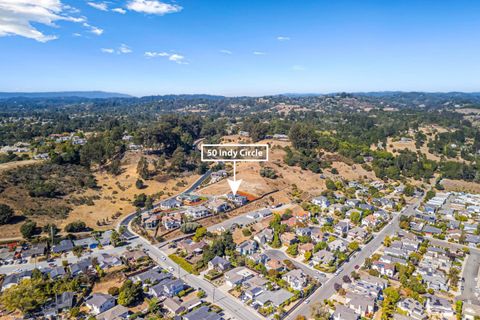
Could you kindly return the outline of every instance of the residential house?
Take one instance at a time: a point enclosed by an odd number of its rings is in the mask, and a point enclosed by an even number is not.
[[[181,226],[181,217],[179,216],[172,216],[168,215],[170,216],[163,216],[161,219],[162,223],[165,228],[165,229],[170,230],[178,228]]]
[[[173,198],[162,201],[160,204],[160,208],[163,210],[169,210],[177,208],[181,206],[182,204],[182,202],[174,198]]]
[[[301,269],[295,269],[288,272],[282,276],[282,279],[286,281],[292,289],[301,291],[307,284],[307,278],[306,276]]]
[[[314,246],[312,243],[303,243],[305,244],[300,244],[298,247],[298,252],[303,255],[304,254],[309,251],[312,252],[313,252]]]
[[[172,275],[168,273],[162,272],[160,268],[159,270],[158,268],[156,269],[151,269],[137,274],[130,277],[130,279],[134,282],[142,282],[144,285],[149,284],[155,284],[160,282],[166,279],[171,279]]]
[[[215,269],[219,271],[224,272],[232,267],[229,261],[221,257],[217,256],[215,256],[212,260],[208,262],[208,265],[209,269]]]
[[[319,250],[319,251],[313,254],[312,259],[315,263],[325,266],[327,266],[334,262],[335,261],[335,257],[333,253],[329,251],[325,250]]]
[[[243,255],[250,255],[257,251],[258,249],[258,245],[256,241],[250,240],[246,240],[238,245],[236,249],[236,251]]]
[[[96,316],[96,320],[117,320],[128,319],[130,314],[130,313],[129,309],[121,305],[117,305],[112,308]]]
[[[22,251],[22,258],[26,259],[42,256],[46,253],[47,245],[46,243],[40,243],[36,244],[32,244],[28,249]]]
[[[327,244],[330,251],[338,251],[343,252],[347,251],[348,245],[348,244],[345,240],[341,239],[337,239]]]
[[[441,234],[442,232],[442,230],[438,228],[429,225],[425,225],[423,229],[422,230],[425,234],[430,236],[435,235]]]
[[[143,224],[146,229],[151,229],[149,230],[156,229],[159,224],[162,220],[162,216],[159,214],[154,214],[152,215],[151,215],[143,221]]]
[[[140,250],[132,250],[134,251],[129,251],[123,254],[123,256],[128,262],[132,262],[135,263],[141,260],[148,258],[148,255],[144,252]]]
[[[182,304],[180,300],[176,297],[172,298],[168,297],[163,301],[163,305],[165,309],[169,311],[172,315],[178,315],[185,311],[186,309]]]
[[[224,201],[219,199],[211,201],[208,205],[208,208],[212,210],[214,213],[218,213],[225,212],[228,208],[228,204]]]
[[[90,237],[86,238],[77,240],[74,240],[74,246],[77,247],[81,247],[85,249],[93,249],[97,247],[98,245],[98,241],[92,237]]]
[[[276,259],[270,259],[266,264],[266,269],[269,270],[275,270],[281,272],[285,270],[286,268],[285,264],[280,260]]]
[[[278,290],[273,291],[267,290],[265,291],[256,298],[254,303],[257,305],[261,306],[265,306],[267,304],[271,304],[273,307],[278,308],[294,296],[293,293],[290,292],[284,289],[280,289]]]
[[[32,274],[32,270],[28,270],[17,273],[8,274],[4,279],[2,283],[2,291],[16,285],[21,281],[25,279],[30,279]]]
[[[63,240],[58,244],[53,246],[52,251],[54,253],[63,253],[69,251],[71,251],[74,247],[73,243],[71,240],[65,239],[67,240]]]
[[[355,313],[355,311],[343,305],[338,304],[340,305],[336,305],[335,310],[332,316],[332,320],[358,320],[360,316],[359,315]]]
[[[294,233],[290,232],[285,232],[280,235],[280,239],[283,245],[288,246],[295,243],[297,240],[296,236]]]
[[[230,287],[234,287],[241,284],[251,278],[256,274],[252,271],[244,267],[238,267],[228,271],[224,274],[225,281],[226,279],[226,284]]]
[[[427,295],[426,309],[428,314],[432,314],[433,313],[438,314],[445,317],[453,317],[455,313],[452,307],[452,305],[448,300],[432,295]]]
[[[367,227],[374,228],[377,224],[378,226],[379,222],[378,218],[376,218],[374,214],[370,215],[369,215],[363,218],[361,224],[362,227]]]
[[[76,276],[83,273],[87,273],[88,270],[92,268],[93,268],[93,266],[91,258],[87,258],[79,261],[78,262],[71,265],[70,266],[70,272],[72,276]]]
[[[358,314],[362,316],[372,315],[374,313],[375,309],[375,299],[370,297],[367,297],[353,293],[347,292],[346,297],[346,305],[353,310]]]
[[[272,242],[274,234],[273,230],[269,228],[266,228],[261,231],[254,236],[254,240],[258,242],[259,244],[263,245],[267,243]]]
[[[367,230],[366,232],[363,228],[357,227],[353,227],[355,228],[350,229],[347,234],[347,240],[350,241],[356,241],[360,243],[363,243],[366,239],[368,235]]]
[[[296,235],[298,236],[302,236],[306,237],[311,236],[312,231],[311,230],[311,229],[307,227],[308,228],[297,228],[295,231]]]
[[[123,264],[120,258],[114,255],[111,255],[107,253],[103,253],[98,256],[97,257],[97,262],[100,268],[105,269],[114,267],[119,266]]]
[[[188,254],[200,254],[203,252],[203,248],[207,245],[203,240],[198,242],[195,242],[191,239],[185,239],[178,242],[178,248],[185,251]]]
[[[330,200],[327,197],[323,196],[318,196],[320,197],[316,197],[311,200],[312,203],[319,206],[323,209],[325,209],[329,207],[331,203],[330,204]]]
[[[379,261],[374,261],[372,264],[372,269],[377,270],[380,274],[385,275],[389,277],[393,277],[395,272],[395,266],[392,264]]]
[[[85,301],[87,302],[85,302],[87,306],[94,315],[97,315],[106,311],[114,307],[116,302],[115,298],[112,296],[108,294],[98,293],[94,293],[90,298]]]
[[[348,221],[339,221],[334,227],[334,233],[339,236],[343,236],[343,235],[347,234],[350,228],[350,225]]]
[[[407,313],[407,315],[413,319],[418,320],[423,320],[427,318],[424,305],[418,301],[411,298],[406,298],[397,303],[397,307]]]
[[[236,206],[241,206],[245,205],[248,201],[247,197],[241,195],[229,193],[228,195],[227,193],[227,200],[231,202]]]
[[[210,211],[205,207],[200,205],[201,206],[189,207],[185,213],[187,216],[193,219],[199,219],[206,216],[210,215]]]
[[[61,266],[56,266],[49,270],[47,268],[47,271],[51,279],[54,279],[65,276],[67,274],[65,270],[65,267]]]
[[[199,308],[194,310],[187,314],[183,315],[183,320],[219,320],[223,319],[219,314],[211,311],[210,310],[208,306],[203,306]]]

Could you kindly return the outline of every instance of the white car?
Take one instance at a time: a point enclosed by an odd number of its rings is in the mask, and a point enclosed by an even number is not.
[[[168,267],[169,271],[173,272],[174,270],[174,268],[172,267]]]

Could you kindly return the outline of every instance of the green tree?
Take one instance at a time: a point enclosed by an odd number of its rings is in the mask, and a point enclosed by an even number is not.
[[[139,161],[137,165],[137,173],[142,179],[146,180],[149,178],[150,174],[148,166],[148,162],[146,158],[142,156]]]
[[[351,251],[355,251],[359,249],[359,245],[358,242],[354,241],[350,243],[349,243],[348,247]]]
[[[13,217],[14,213],[13,209],[9,206],[5,204],[0,204],[0,225],[3,225],[8,223],[12,217]]]
[[[351,211],[350,218],[351,222],[355,224],[356,225],[358,225],[359,224],[361,220],[361,216],[362,216],[360,212],[358,211],[353,211],[352,213]]]
[[[85,231],[86,227],[86,226],[85,222],[78,220],[65,225],[65,231],[71,233],[73,233]]]
[[[194,241],[199,241],[207,234],[207,230],[206,227],[200,227],[195,230]]]
[[[396,304],[400,298],[400,294],[399,294],[398,290],[392,287],[388,287],[383,291],[384,299],[382,306],[382,320],[392,319],[394,313],[395,313]]]
[[[282,244],[279,236],[278,232],[274,232],[274,235],[271,245],[273,248],[280,248]]]
[[[291,255],[294,256],[298,255],[298,243],[294,243],[296,244],[293,244],[288,247],[286,252]]]
[[[121,305],[126,306],[131,306],[138,302],[142,299],[143,295],[142,285],[141,282],[135,283],[134,284],[132,280],[126,280],[121,287],[119,291],[118,299],[118,303]]]
[[[27,221],[21,226],[20,230],[22,234],[22,236],[26,239],[31,239],[37,232],[37,225],[35,222],[31,221]]]

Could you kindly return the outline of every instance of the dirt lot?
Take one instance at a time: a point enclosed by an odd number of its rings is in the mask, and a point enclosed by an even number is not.
[[[131,203],[134,195],[142,193],[149,195],[157,194],[163,192],[159,199],[165,198],[171,195],[179,193],[193,183],[199,176],[195,174],[174,178],[170,178],[162,176],[156,177],[151,180],[145,181],[146,188],[140,190],[136,188],[135,183],[138,177],[136,171],[137,163],[141,156],[140,153],[128,152],[122,161],[122,173],[118,176],[113,176],[105,172],[98,172],[94,174],[97,181],[97,185],[101,187],[99,190],[88,190],[84,192],[72,195],[78,197],[95,197],[92,205],[85,204],[76,206],[72,205],[73,209],[67,218],[60,221],[52,221],[62,228],[71,221],[82,220],[89,226],[95,229],[111,229],[117,222],[112,217],[115,213],[120,212],[122,216],[130,213],[136,209]],[[26,220],[22,217],[16,217],[11,224],[0,226],[1,239],[14,238],[21,236],[20,231],[20,227]],[[0,165],[0,170],[10,169],[20,165],[24,165],[34,163],[39,161],[33,160],[22,161]],[[50,217],[38,215],[30,217],[41,226],[52,222]],[[103,226],[97,226],[96,222],[105,220],[107,223]]]
[[[442,185],[444,186],[446,191],[456,191],[463,192],[480,193],[480,184],[478,183],[472,182],[468,182],[460,180],[443,179],[442,181]]]
[[[105,172],[94,174],[97,180],[97,184],[103,188],[99,191],[88,191],[97,194],[100,198],[94,201],[94,206],[82,205],[74,208],[67,219],[62,222],[62,226],[72,221],[79,220],[85,221],[88,225],[97,229],[110,229],[116,222],[111,220],[112,215],[119,212],[125,215],[135,210],[135,207],[130,203],[136,194],[144,193],[147,195],[153,195],[161,192],[165,193],[159,198],[165,198],[169,196],[180,192],[194,182],[199,176],[195,174],[178,178],[168,179],[164,177],[158,177],[151,180],[145,181],[146,188],[140,190],[135,187],[135,183],[138,177],[136,171],[137,163],[141,156],[141,153],[128,153],[124,158],[122,162],[122,168],[123,172],[118,176],[113,176]],[[96,226],[96,220],[110,219],[110,224],[105,226],[99,227]],[[180,181],[183,186],[177,185]]]
[[[42,160],[32,160],[34,159],[30,160],[16,161],[4,163],[0,164],[0,172],[7,170],[13,169],[18,167],[21,166],[29,165],[42,162]]]

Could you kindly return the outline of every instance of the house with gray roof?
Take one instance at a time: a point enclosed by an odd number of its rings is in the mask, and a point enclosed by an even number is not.
[[[73,242],[70,240],[69,239],[65,239],[65,240],[60,241],[60,243],[56,245],[53,246],[52,251],[52,252],[57,253],[62,253],[70,251],[74,248]]]
[[[32,274],[32,270],[28,270],[17,273],[10,274],[5,277],[2,284],[2,291],[16,285],[21,281],[24,279],[30,279]]]
[[[229,261],[221,257],[217,256],[215,256],[208,264],[209,269],[215,269],[219,271],[223,272],[231,268],[231,265]]]
[[[332,316],[333,320],[357,320],[359,319],[359,315],[355,313],[355,311],[343,305],[338,304],[337,306],[336,304],[335,310]]]
[[[236,249],[236,251],[243,255],[250,255],[257,251],[258,247],[258,243],[252,240],[246,240],[238,245]]]
[[[411,298],[407,298],[398,302],[397,307],[407,313],[407,315],[413,319],[418,320],[423,320],[427,318],[424,305],[418,301]]]
[[[94,315],[97,315],[106,311],[114,307],[116,302],[114,297],[108,294],[98,293],[94,293],[90,298],[85,301],[87,302],[85,302],[87,306]]]
[[[134,282],[142,282],[145,286],[149,284],[155,284],[165,279],[171,279],[172,275],[169,273],[162,272],[160,269],[151,269],[132,276],[129,278]]]
[[[117,305],[112,308],[96,316],[96,320],[117,320],[128,319],[130,314],[130,313],[129,309],[121,305]]]
[[[284,289],[278,289],[280,290],[273,291],[267,290],[263,292],[259,295],[256,298],[254,303],[263,306],[271,304],[275,307],[279,307],[286,302],[295,295],[292,293]]]
[[[183,315],[183,320],[222,320],[223,318],[218,314],[209,310],[211,309],[207,306],[203,306],[197,309],[196,309],[185,315]]]

